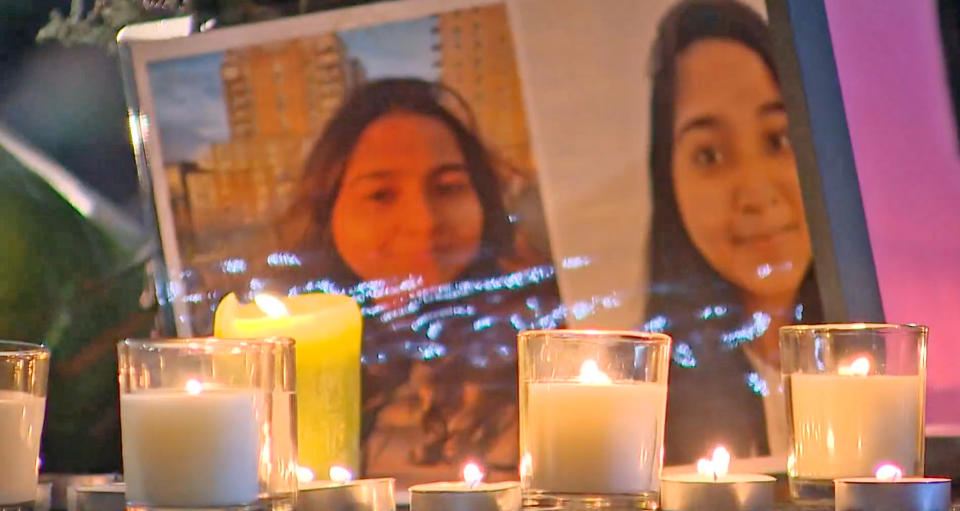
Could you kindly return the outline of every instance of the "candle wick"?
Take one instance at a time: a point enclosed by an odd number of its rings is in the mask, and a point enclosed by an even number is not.
[[[719,478],[718,472],[717,471],[713,471],[713,476],[714,482],[718,482]]]

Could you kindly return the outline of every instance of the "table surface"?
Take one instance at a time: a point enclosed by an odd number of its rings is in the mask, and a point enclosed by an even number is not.
[[[783,502],[779,503],[776,503],[772,511],[836,511],[832,501],[825,504],[799,504],[791,502]],[[951,507],[951,511],[960,511],[960,502],[955,502]]]

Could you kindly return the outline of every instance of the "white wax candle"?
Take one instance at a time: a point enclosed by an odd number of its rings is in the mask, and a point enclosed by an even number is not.
[[[880,462],[892,462],[911,471],[917,466],[919,446],[921,380],[919,376],[796,374],[789,375],[789,387],[794,436],[794,472],[801,478],[820,479],[871,475]]]
[[[27,393],[14,391],[0,391],[0,505],[21,503],[34,501],[37,493],[38,470],[37,461],[44,415],[45,399]]]
[[[776,479],[770,476],[757,474],[729,474],[717,477],[699,474],[677,474],[663,477],[661,483],[661,503],[663,511],[696,511],[708,509],[712,511],[764,511],[772,508],[774,488]]]
[[[877,469],[876,477],[839,478],[835,480],[835,511],[950,511],[951,479],[944,478],[902,477],[902,470],[897,466],[886,464]]]
[[[566,493],[630,494],[656,490],[659,484],[662,440],[667,391],[666,384],[646,382],[595,383],[565,382],[532,382],[527,385],[526,407],[522,449],[525,459],[533,466],[529,468],[529,489]]]
[[[300,482],[296,510],[301,511],[395,511],[394,478],[382,478],[380,479],[366,479],[342,482],[326,481]]]
[[[126,485],[122,482],[116,482],[103,484],[86,486],[72,486],[67,488],[67,511],[124,511],[126,507],[125,492]]]
[[[145,391],[121,395],[121,411],[124,470],[128,501],[171,507],[208,507],[248,504],[256,501],[259,493],[258,470],[258,422],[255,415],[255,395],[251,391],[205,390],[196,394],[166,391]]]
[[[410,496],[410,511],[520,511],[522,502],[520,486],[517,482],[486,483],[472,484],[464,482],[439,482],[413,486],[409,488]]]

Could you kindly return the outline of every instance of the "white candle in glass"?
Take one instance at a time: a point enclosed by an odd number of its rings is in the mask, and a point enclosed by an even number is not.
[[[525,438],[524,456],[520,471],[529,476],[530,489],[564,493],[632,494],[658,490],[660,474],[662,437],[664,425],[667,391],[666,383],[642,382],[614,382],[598,368],[593,359],[582,363],[579,380],[566,382],[532,382],[527,385]]]
[[[850,364],[839,369],[838,374],[814,374],[794,373],[789,376],[789,387],[794,439],[792,470],[799,477],[813,479],[828,479],[869,475],[881,461],[889,461],[912,470],[918,465],[917,455],[922,413],[920,399],[923,381],[916,375],[870,375],[870,360],[866,357],[859,357]]]
[[[21,503],[34,501],[37,494],[38,467],[37,462],[44,415],[45,399],[28,393],[2,390],[0,394],[0,505]]]
[[[153,505],[176,507],[210,507],[248,504],[257,501],[259,493],[258,468],[258,424],[255,414],[256,400],[253,391],[218,389],[205,389],[199,381],[192,380],[187,383],[186,392],[144,391],[121,395],[121,421],[126,489],[128,502],[147,502]]]
[[[465,465],[462,472],[463,481],[453,482],[442,482],[414,485],[409,488],[410,498],[410,511],[520,511],[523,502],[519,482],[482,483],[484,475],[479,465],[471,462]]]

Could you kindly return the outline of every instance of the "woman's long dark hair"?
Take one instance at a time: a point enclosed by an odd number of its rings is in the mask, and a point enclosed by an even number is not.
[[[651,291],[646,328],[666,331],[674,337],[665,455],[667,463],[690,463],[718,442],[724,443],[739,456],[769,455],[762,404],[759,397],[764,391],[748,378],[755,370],[737,348],[744,343],[751,341],[767,327],[745,307],[740,290],[711,267],[693,243],[682,222],[675,194],[672,172],[677,60],[681,53],[699,40],[719,39],[738,42],[758,54],[776,79],[768,27],[762,18],[750,8],[732,0],[684,0],[670,10],[660,23],[652,57],[653,91],[652,95],[651,168],[653,211],[651,241]],[[818,321],[821,315],[814,273],[810,268],[796,295],[795,320]],[[701,419],[709,417],[714,421],[710,432],[704,432]]]
[[[495,267],[497,260],[511,253],[513,236],[491,156],[475,132],[471,109],[458,94],[441,84],[414,78],[389,78],[367,83],[352,93],[332,117],[306,157],[301,192],[290,213],[292,230],[285,233],[288,244],[300,250],[318,253],[324,262],[324,273],[344,284],[352,285],[361,280],[342,259],[335,247],[330,226],[332,211],[341,187],[348,161],[359,139],[367,127],[384,116],[399,112],[419,115],[441,121],[453,134],[466,161],[466,169],[483,210],[483,227],[480,252],[464,273],[472,276],[483,269]]]

